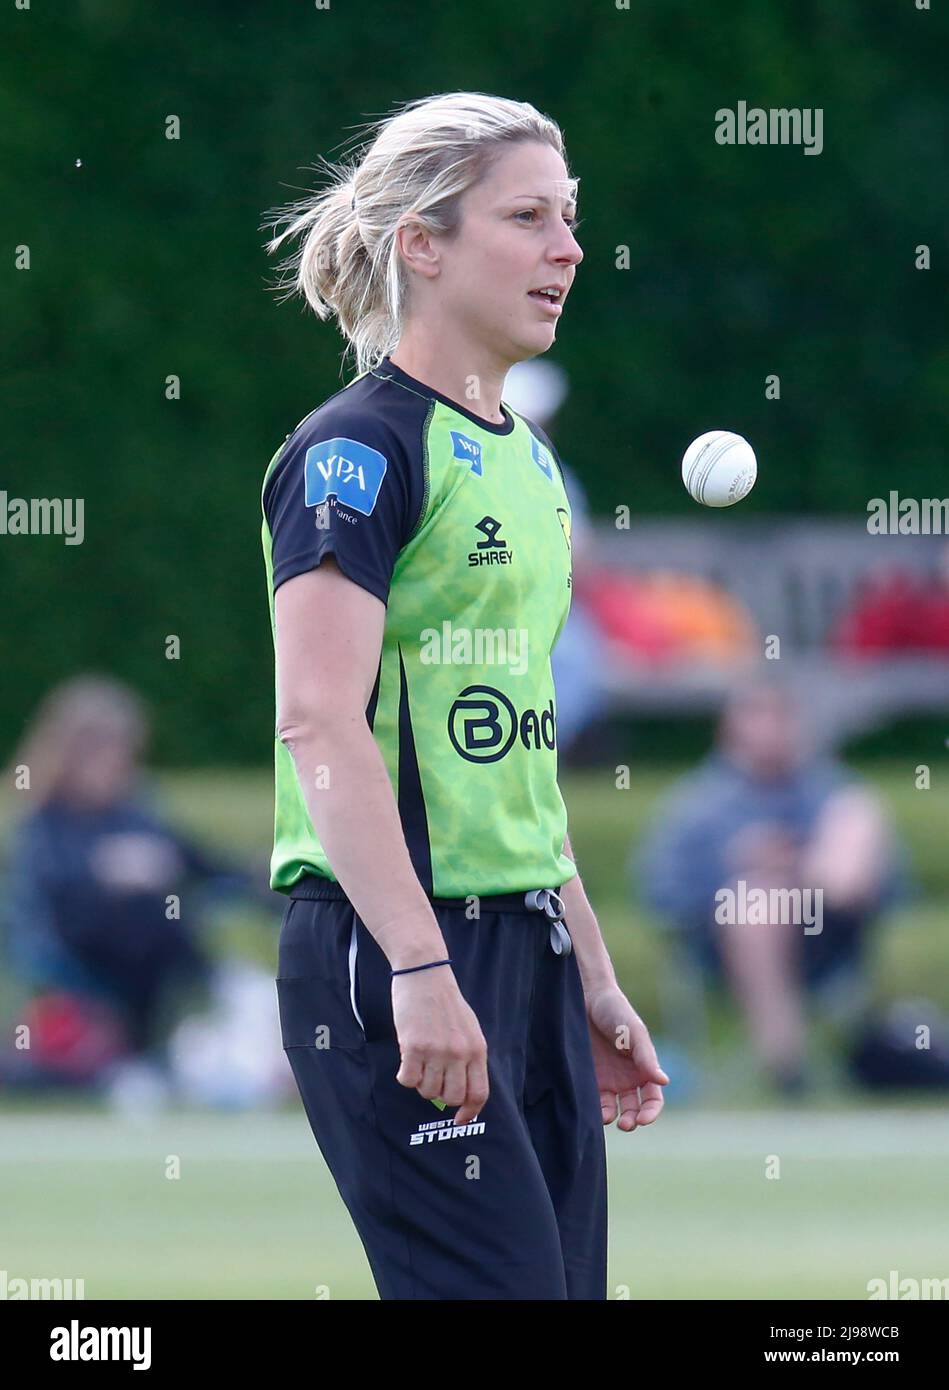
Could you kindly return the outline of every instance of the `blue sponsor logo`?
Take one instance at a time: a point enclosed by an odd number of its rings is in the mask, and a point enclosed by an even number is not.
[[[347,438],[336,438],[313,445],[307,450],[304,462],[305,506],[318,506],[332,496],[354,510],[368,516],[373,511],[387,467],[387,459],[378,451],[360,442]]]
[[[453,457],[470,463],[471,467],[470,471],[480,476],[483,472],[482,457],[482,446],[479,442],[469,438],[457,431],[452,430],[450,433],[453,445]]]
[[[533,435],[531,441],[532,456],[534,460],[550,481],[553,481],[551,458],[547,450],[543,448]]]

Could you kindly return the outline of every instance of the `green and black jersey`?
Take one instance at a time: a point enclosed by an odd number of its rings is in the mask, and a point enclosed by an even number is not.
[[[562,849],[568,819],[557,781],[556,709],[550,655],[570,609],[570,511],[558,458],[544,431],[504,406],[504,423],[492,424],[413,378],[386,358],[306,417],[274,455],[264,480],[262,536],[274,628],[274,593],[280,584],[333,556],[343,574],[378,597],[387,606],[380,662],[366,716],[389,771],[412,864],[424,889],[434,897],[463,897],[559,886],[577,873]],[[335,877],[312,826],[290,751],[275,737],[276,792],[271,887],[286,893],[307,874]]]

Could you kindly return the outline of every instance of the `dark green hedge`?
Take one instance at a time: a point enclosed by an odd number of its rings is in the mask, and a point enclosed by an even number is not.
[[[584,262],[555,351],[574,383],[555,433],[562,452],[584,476],[595,511],[629,503],[634,513],[690,512],[676,466],[684,444],[710,426],[734,427],[755,441],[763,470],[745,510],[864,512],[867,498],[895,486],[908,495],[942,495],[949,412],[945,326],[947,182],[946,7],[920,13],[912,1],[718,0],[718,4],[636,0],[626,12],[608,0],[424,0],[424,4],[333,0],[327,12],[307,3],[89,1],[51,6],[35,0],[28,11],[4,6],[0,91],[4,297],[3,465],[0,484],[11,495],[85,497],[86,543],[66,548],[57,537],[0,538],[5,676],[0,691],[5,753],[37,697],[58,677],[94,666],[131,679],[158,705],[156,753],[165,760],[256,761],[270,756],[272,697],[270,638],[258,535],[260,479],[276,444],[340,380],[336,331],[265,291],[274,269],[261,249],[261,214],[308,183],[306,167],[398,100],[463,87],[529,99],[561,121],[580,186]],[[737,104],[823,108],[825,150],[717,145],[714,112]],[[932,246],[933,270],[914,270],[916,244]],[[166,634],[181,635],[182,661],[164,660]],[[766,374],[781,375],[781,401],[764,400]],[[14,247],[29,244],[33,268],[14,270]],[[181,401],[164,400],[165,376],[181,376]],[[181,140],[164,139],[168,114],[181,117]],[[616,246],[630,247],[631,269],[615,269]]]

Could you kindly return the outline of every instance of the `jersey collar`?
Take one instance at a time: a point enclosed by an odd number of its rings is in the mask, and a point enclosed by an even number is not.
[[[497,435],[508,435],[514,430],[515,420],[510,410],[502,403],[501,408],[506,420],[502,423],[489,422],[428,385],[412,377],[391,361],[387,354],[372,374],[380,379],[392,379],[409,389],[439,401],[487,432]]]

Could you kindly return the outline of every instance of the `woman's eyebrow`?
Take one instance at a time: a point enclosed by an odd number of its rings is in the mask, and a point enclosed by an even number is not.
[[[535,202],[550,206],[552,201],[547,195],[539,194],[519,194],[511,196],[516,199],[519,198],[529,199]],[[575,210],[576,206],[576,200],[568,198],[561,200],[569,207]]]

